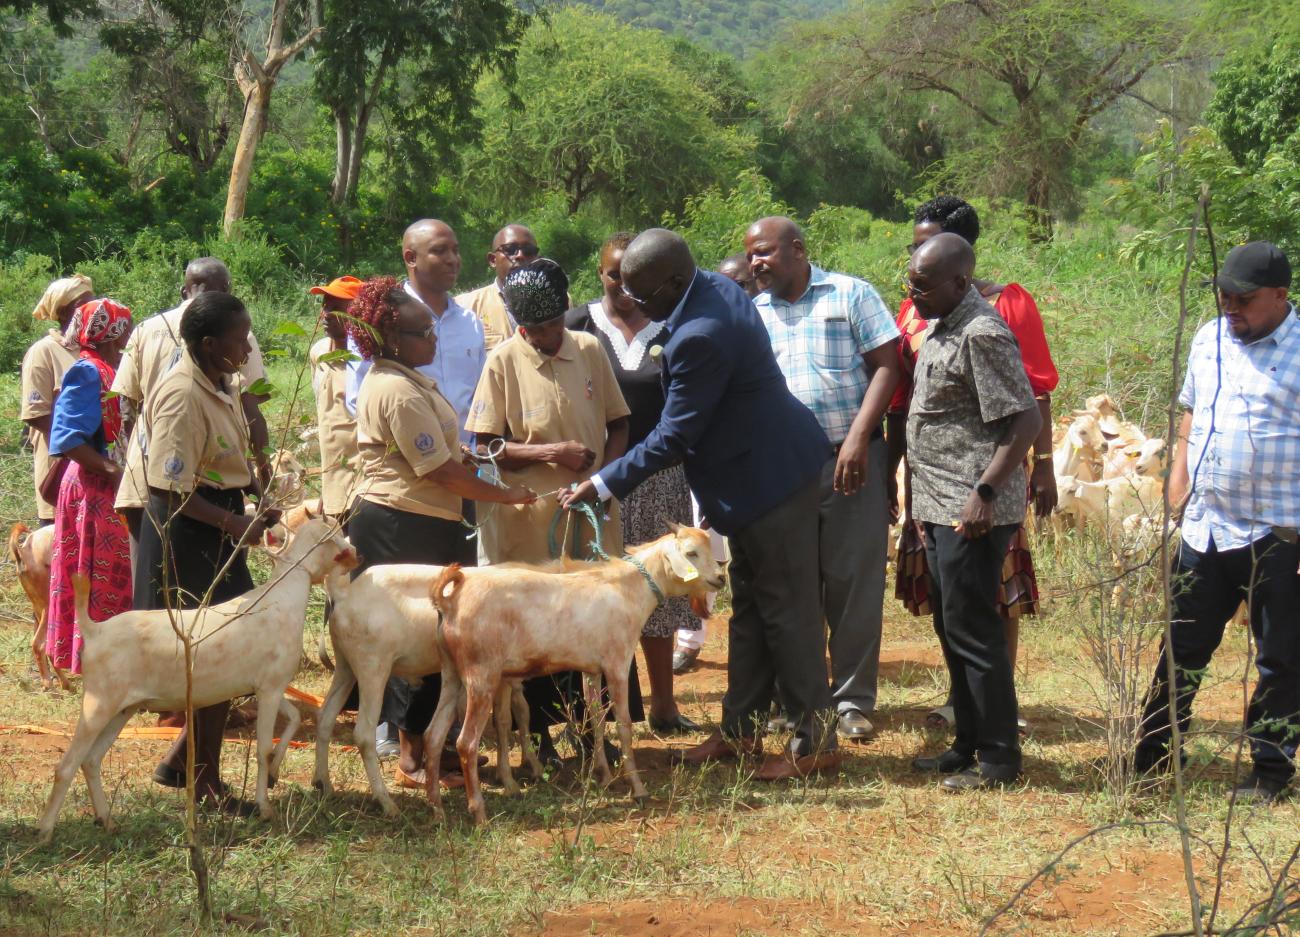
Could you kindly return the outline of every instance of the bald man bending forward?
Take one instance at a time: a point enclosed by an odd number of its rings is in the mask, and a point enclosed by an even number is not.
[[[697,269],[684,240],[663,228],[643,232],[626,249],[621,266],[624,287],[653,320],[669,322],[669,335],[661,359],[667,397],[659,424],[640,445],[562,498],[563,503],[611,496],[622,497],[655,473],[680,462],[710,524],[730,538],[733,605],[729,636],[728,681],[721,732],[680,755],[687,764],[762,753],[761,732],[769,710],[775,677],[796,731],[789,750],[764,762],[755,777],[767,781],[810,775],[838,766],[818,593],[818,514],[820,473],[831,456],[831,445],[812,413],[790,393],[775,359],[767,333],[744,289],[724,276]]]

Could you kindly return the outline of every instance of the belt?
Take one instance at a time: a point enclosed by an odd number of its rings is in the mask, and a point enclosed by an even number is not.
[[[873,430],[869,438],[872,441],[884,438],[884,434],[883,427],[879,425]],[[832,449],[834,453],[838,454],[844,442],[842,441],[833,445]]]

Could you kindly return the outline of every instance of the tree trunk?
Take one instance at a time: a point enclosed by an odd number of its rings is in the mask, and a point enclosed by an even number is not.
[[[344,108],[338,107],[333,110],[336,129],[336,166],[331,188],[331,202],[337,207],[341,207],[346,201],[348,194],[348,178],[353,147],[353,140],[350,113]]]
[[[1030,241],[1036,243],[1047,243],[1053,238],[1053,218],[1051,208],[1051,183],[1047,171],[1036,165],[1030,172],[1027,183],[1026,200],[1028,211],[1028,236]]]
[[[239,221],[244,217],[247,197],[256,150],[264,127],[274,81],[252,81],[247,95],[241,128],[233,160],[223,221],[223,230],[226,236],[230,237]]]

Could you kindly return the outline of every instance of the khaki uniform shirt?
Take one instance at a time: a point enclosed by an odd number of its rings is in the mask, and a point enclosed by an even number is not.
[[[177,307],[144,320],[133,332],[129,339],[111,389],[134,403],[138,419],[128,445],[126,467],[115,501],[115,509],[144,508],[148,500],[144,453],[141,447],[145,434],[143,417],[153,392],[170,369],[184,357],[180,335],[180,322],[189,300]],[[248,359],[240,369],[241,387],[248,388],[266,376],[262,353],[254,335],[250,331],[249,338],[252,349]]]
[[[462,294],[456,297],[457,304],[473,312],[483,325],[485,349],[489,352],[515,332],[515,322],[507,310],[498,283],[494,280],[488,284],[476,290]]]
[[[357,440],[361,473],[353,496],[406,512],[460,521],[462,498],[426,476],[459,454],[458,422],[455,410],[438,389],[435,382],[416,371],[388,359],[375,359],[357,395]]]
[[[313,371],[313,387],[315,392],[321,465],[321,494],[324,513],[328,515],[341,515],[346,509],[358,470],[357,422],[346,407],[347,360],[343,359],[321,363],[319,357],[331,351],[331,340],[325,338],[313,345],[310,354]]]
[[[249,458],[250,436],[241,401],[240,378],[229,375],[220,387],[214,386],[188,352],[183,352],[181,358],[162,378],[146,405],[143,422],[149,433],[140,435],[147,483],[149,487],[185,494],[200,486],[225,490],[244,488],[252,483],[253,476]]]
[[[973,287],[950,314],[934,320],[917,356],[907,429],[908,457],[912,472],[912,507],[916,520],[953,526],[1006,431],[1007,418],[1036,406],[1015,338],[997,311]],[[1027,482],[1024,466],[1019,464],[993,500],[993,525],[1019,524],[1024,522]]]
[[[607,423],[630,415],[608,358],[597,337],[586,333],[566,331],[559,352],[551,358],[535,350],[519,335],[512,336],[490,354],[473,401],[466,427],[467,431],[497,435],[522,444],[546,444],[577,440],[597,454],[595,465],[585,473],[576,473],[558,465],[539,462],[519,471],[501,471],[502,481],[508,485],[527,485],[540,495],[585,479],[599,469],[607,435]],[[486,505],[479,511],[488,562],[544,562],[550,559],[548,532],[558,506],[554,496],[529,505]],[[586,546],[591,533],[581,516],[570,512],[559,527],[571,555],[584,559],[591,558]],[[622,549],[621,530],[616,501],[609,504],[610,520],[603,524],[602,539],[604,550],[615,555]]]
[[[77,356],[62,343],[62,333],[55,329],[50,329],[47,334],[31,345],[23,357],[21,365],[21,389],[20,420],[37,419],[51,414],[65,372],[77,360]],[[34,491],[38,490],[49,469],[48,438],[32,428],[29,432],[34,452]],[[54,519],[55,506],[46,502],[36,492],[35,497],[40,520]]]

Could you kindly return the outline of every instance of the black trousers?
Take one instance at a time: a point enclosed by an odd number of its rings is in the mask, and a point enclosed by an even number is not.
[[[730,538],[733,609],[729,628],[728,687],[723,699],[722,732],[732,738],[756,736],[766,721],[775,686],[777,680],[784,709],[796,727],[791,751],[800,756],[837,747],[826,661],[826,640],[822,620],[819,573],[819,534],[820,478],[813,478],[789,499]]]
[[[1205,671],[1224,634],[1226,623],[1250,593],[1250,624],[1256,645],[1257,683],[1249,701],[1246,722],[1256,772],[1284,782],[1292,778],[1300,728],[1300,584],[1296,572],[1300,557],[1300,545],[1289,543],[1271,533],[1248,546],[1219,552],[1213,544],[1203,553],[1181,541],[1174,565],[1174,613],[1171,625],[1176,681],[1176,708],[1181,732],[1189,729],[1192,704]],[[1166,753],[1171,735],[1168,680],[1162,652],[1146,701],[1139,751],[1154,759]]]
[[[221,603],[250,591],[254,586],[244,551],[236,551],[234,542],[219,529],[173,512],[167,497],[153,495],[139,522],[132,602],[136,609],[164,609],[170,600],[174,608],[196,608],[211,587],[211,604]],[[195,710],[193,724],[185,729],[195,735],[195,784],[200,794],[212,792],[218,784],[221,746],[230,705],[228,701]],[[221,490],[201,486],[192,497],[205,499],[234,514],[244,514],[244,494],[241,489]],[[183,732],[164,759],[164,763],[178,773],[186,770],[186,737]],[[229,566],[218,580],[218,574],[229,559]]]
[[[402,563],[441,565],[457,562],[464,566],[476,566],[477,559],[474,541],[466,538],[471,532],[459,522],[400,510],[361,499],[347,526],[348,539],[361,558],[361,565],[351,574],[354,578],[371,566]],[[440,674],[427,676],[418,687],[401,678],[389,678],[380,720],[390,722],[409,734],[422,734],[431,720],[441,689]]]
[[[998,525],[983,537],[968,540],[948,525],[925,523],[925,547],[934,591],[931,597],[934,625],[950,675],[956,732],[952,750],[968,756],[978,756],[979,763],[1005,775],[1020,772],[1021,756],[1017,724],[1017,704],[1011,663],[1008,659],[1003,620],[998,613],[997,598],[1002,562],[1018,525]]]

